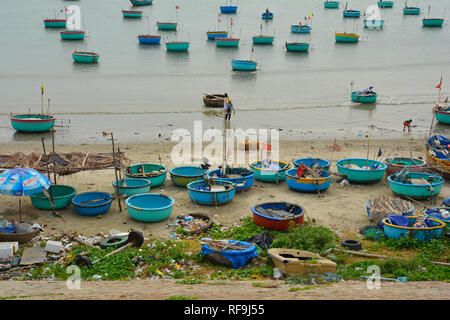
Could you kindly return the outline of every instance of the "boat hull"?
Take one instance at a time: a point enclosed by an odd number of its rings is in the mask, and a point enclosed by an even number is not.
[[[237,6],[221,6],[220,9],[221,13],[229,14],[232,13],[236,13],[238,8]]]
[[[386,173],[388,176],[403,170],[406,166],[410,172],[425,172],[426,168],[426,164],[425,161],[418,159],[395,157],[396,158],[391,158],[385,159],[384,163],[387,165]]]
[[[224,38],[228,37],[228,32],[226,31],[208,31],[207,34],[207,39],[210,40],[215,40],[217,38]]]
[[[339,8],[339,2],[337,1],[325,1],[324,4],[324,8],[332,9],[336,9]]]
[[[184,166],[172,168],[169,172],[170,172],[171,180],[174,185],[182,187],[186,187],[189,183],[201,180],[203,180],[203,175],[206,171],[199,167],[193,166]]]
[[[351,95],[351,99],[353,102],[364,103],[375,103],[377,99],[377,94],[368,96],[363,95],[363,93],[359,91],[353,91]]]
[[[72,198],[71,202],[76,212],[81,215],[88,216],[96,216],[105,214],[110,208],[113,200],[111,194],[103,192],[88,192],[79,194]]]
[[[66,20],[64,19],[53,19],[49,20],[44,20],[44,26],[47,28],[65,28],[66,26]]]
[[[261,13],[263,14],[261,15],[263,20],[269,20],[273,19],[274,14],[272,13],[267,13],[269,14],[265,13]]]
[[[255,71],[257,66],[257,62],[248,60],[232,60],[231,63],[232,69],[236,71]]]
[[[309,26],[305,25],[299,26],[301,25],[291,25],[291,32],[294,33],[310,33],[312,28]]]
[[[54,209],[59,210],[68,207],[71,203],[72,198],[76,195],[76,189],[70,186],[62,185],[51,185],[48,191],[48,194],[52,193],[51,194]],[[46,194],[42,192],[30,195],[31,203],[37,208],[43,210],[52,210],[52,204]]]
[[[441,27],[443,25],[444,21],[444,19],[423,19],[423,26],[426,27]]]
[[[279,170],[275,170],[268,168],[267,169],[261,168],[261,163],[260,161],[250,164],[250,170],[255,173],[255,179],[266,182],[270,182],[277,183],[286,179],[286,171],[289,169],[290,165],[284,162],[273,162],[281,168]]]
[[[190,43],[188,42],[168,42],[167,44],[166,42],[166,47],[167,51],[174,51],[178,52],[183,51],[187,51],[189,48]]]
[[[72,56],[74,61],[78,63],[98,63],[99,59],[99,54],[94,53],[90,52],[72,52]]]
[[[146,163],[144,164],[138,164],[130,166],[125,169],[125,177],[130,178],[145,179],[150,181],[152,188],[159,186],[165,182],[167,174],[167,170],[165,166],[157,164]]]
[[[142,11],[122,11],[123,17],[126,18],[141,18],[142,16]]]
[[[157,26],[158,30],[167,31],[175,31],[177,28],[177,23],[159,23],[158,21]]]
[[[287,43],[286,46],[286,50],[292,52],[306,52],[309,50],[310,46],[310,44],[308,43]]]
[[[216,38],[215,40],[216,46],[221,47],[236,47],[238,46],[240,41],[239,39],[223,38]]]
[[[139,43],[144,44],[160,44],[161,36],[155,36],[145,35],[141,35],[137,37],[139,38],[138,39]]]
[[[443,112],[436,110],[435,112],[436,120],[441,123],[445,124],[450,125],[450,113],[448,112]]]
[[[392,1],[378,1],[378,7],[381,8],[392,8],[394,6],[394,2]]]
[[[303,192],[310,193],[320,191],[326,191],[330,187],[331,183],[331,175],[326,172],[321,173],[320,178],[310,178],[300,177],[300,178],[296,176],[297,168],[293,168],[286,172],[286,182],[289,188],[293,190]]]
[[[65,32],[61,32],[60,35],[61,39],[66,40],[80,40],[84,39],[85,35],[85,32],[83,31],[63,31]]]
[[[368,184],[375,183],[382,179],[385,174],[387,168],[386,164],[379,161],[363,159],[342,159],[337,161],[336,165],[339,173],[346,176],[348,181],[359,184]],[[346,164],[354,164],[361,167],[364,166],[375,167],[373,170],[348,168],[344,166]]]
[[[124,195],[128,197],[135,195],[149,192],[151,187],[151,181],[147,179],[140,179],[130,178],[123,180],[119,180],[119,184],[118,182],[119,187],[117,187],[117,182],[115,181],[113,182],[113,186],[117,193],[117,188],[121,196]]]
[[[445,223],[436,219],[429,218],[433,223],[434,227],[423,228],[411,227],[418,218],[417,216],[411,216],[413,217],[408,217],[409,227],[405,227],[393,225],[387,222],[385,217],[382,223],[384,232],[387,238],[391,238],[398,239],[406,237],[412,237],[417,240],[424,241],[428,241],[434,239],[436,239],[440,237],[446,225]]]
[[[220,94],[216,94],[212,95],[205,94],[203,97],[203,101],[205,105],[205,106],[217,108],[224,108],[224,103],[225,95]]]
[[[403,10],[403,14],[406,15],[419,15],[421,11],[422,10],[418,7],[405,7]]]
[[[430,141],[435,137],[433,136],[426,142],[425,147],[425,151],[427,164],[434,172],[438,172],[440,176],[444,177],[446,179],[450,179],[450,160],[446,159],[442,159],[437,157],[436,154],[431,154],[430,150],[429,149],[429,145]]]
[[[175,202],[173,198],[164,195],[151,193],[145,194],[140,194],[132,196],[126,199],[125,203],[127,207],[127,211],[131,218],[138,221],[145,222],[155,222],[162,221],[166,219],[171,215],[173,208]]]
[[[308,167],[312,167],[318,170],[323,171],[329,171],[331,165],[330,161],[325,160],[317,158],[301,158],[293,161],[294,167],[297,168],[301,166],[303,164]]]
[[[336,42],[351,43],[357,43],[359,40],[359,35],[353,34],[347,34],[337,33],[336,32],[335,37]]]
[[[219,191],[215,191],[207,190],[207,183],[204,181],[196,181],[192,182],[187,185],[188,193],[190,198],[194,203],[202,205],[223,205],[228,203],[234,199],[236,191],[234,183],[220,179],[215,179],[214,181],[215,185],[222,185],[229,188],[227,190]]]
[[[252,39],[254,44],[272,44],[274,40],[274,37],[272,36],[254,36]]]
[[[266,203],[260,204],[251,208],[253,215],[253,220],[256,225],[263,227],[267,229],[281,231],[287,231],[291,225],[299,225],[303,224],[304,218],[305,210],[302,206],[297,206],[292,213],[294,213],[295,217],[291,219],[284,220],[273,217],[263,215],[261,212],[258,212],[258,207],[265,209],[271,208],[272,209],[285,210],[289,204],[282,202],[275,202],[271,203]]]
[[[152,5],[153,0],[130,0],[131,4],[135,6],[139,6]]]
[[[55,123],[55,116],[36,114],[23,114],[21,115],[15,115],[10,117],[11,124],[14,129],[20,132],[44,132],[48,131],[52,129]]]
[[[227,181],[234,183],[236,188],[236,192],[241,192],[249,190],[253,185],[254,183],[254,173],[250,172],[245,172],[243,169],[239,168],[234,168],[230,170],[232,171],[231,172],[227,172],[227,174],[242,174],[242,176],[238,178],[224,178],[222,174],[220,169],[213,170],[207,173],[208,178],[212,178],[217,177],[217,179],[219,179]]]
[[[393,180],[394,175],[389,176],[388,179],[391,190],[395,195],[402,196],[406,196],[415,199],[426,199],[437,196],[441,192],[442,186],[445,180],[441,177],[435,174],[411,172],[407,174],[407,177],[415,179],[424,179],[427,181],[430,177],[434,179],[433,183],[422,185],[409,184],[405,183],[398,182]]]
[[[343,12],[343,16],[349,18],[359,18],[361,14],[359,10],[346,10]]]

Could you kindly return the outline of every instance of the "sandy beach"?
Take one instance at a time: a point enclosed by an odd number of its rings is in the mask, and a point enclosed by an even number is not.
[[[241,218],[253,215],[250,208],[255,204],[272,201],[288,201],[302,205],[306,210],[306,219],[328,227],[337,232],[357,232],[359,227],[370,223],[366,213],[365,204],[368,200],[377,196],[393,196],[386,179],[371,185],[352,185],[343,187],[337,183],[332,183],[331,187],[320,197],[316,194],[305,194],[290,190],[284,182],[277,184],[266,183],[255,180],[255,185],[250,191],[237,194],[231,203],[218,207],[198,206],[190,200],[186,190],[172,185],[169,172],[165,183],[159,187],[152,188],[150,192],[167,194],[174,198],[175,202],[173,213],[169,219],[156,223],[142,223],[131,219],[122,200],[122,212],[119,211],[118,202],[114,201],[110,210],[100,218],[80,216],[71,207],[58,211],[62,218],[54,217],[50,211],[44,211],[35,208],[28,197],[23,197],[23,221],[36,222],[44,226],[46,232],[51,234],[70,231],[76,231],[86,236],[94,236],[100,232],[107,233],[112,229],[127,231],[132,228],[142,231],[146,237],[166,239],[174,232],[167,226],[175,220],[178,215],[197,212],[209,213],[213,217],[213,221],[223,226],[239,224]],[[337,172],[335,162],[340,159],[350,157],[365,158],[367,154],[367,140],[363,138],[359,140],[337,140],[341,150],[332,154],[333,141],[280,141],[280,160],[287,162],[304,157],[318,157],[332,161],[331,172]],[[58,183],[75,187],[78,193],[92,191],[114,192],[112,183],[115,178],[113,169],[94,171],[86,171],[66,176],[58,176]],[[159,153],[162,163],[169,169],[175,166],[171,161],[170,153],[174,144],[168,142],[163,144],[122,144],[118,141],[117,145],[131,163],[159,163]],[[409,157],[412,147],[413,157],[424,157],[421,139],[416,139],[412,142],[406,137],[401,140],[370,140],[369,158],[376,158],[380,146],[384,152],[380,160],[391,156],[402,156]],[[33,152],[42,153],[41,143],[9,143],[0,145],[0,154],[12,154],[16,152]],[[56,152],[111,152],[111,145],[89,145],[56,145]],[[0,196],[0,215],[8,218],[13,217],[18,218],[18,197]],[[450,189],[447,182],[436,200],[438,205],[448,196]],[[423,201],[425,205],[430,201]]]

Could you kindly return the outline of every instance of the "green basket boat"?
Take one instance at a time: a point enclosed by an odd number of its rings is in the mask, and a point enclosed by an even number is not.
[[[124,195],[128,197],[138,194],[148,193],[150,190],[151,186],[151,182],[149,179],[145,179],[127,178],[128,179],[123,179],[118,181],[119,188],[119,192],[121,196]],[[114,188],[117,192],[117,182],[115,181],[114,180],[113,185]]]
[[[278,182],[286,180],[286,171],[290,168],[290,164],[283,162],[278,162],[274,161],[271,166],[266,168],[262,167],[261,161],[258,161],[249,165],[251,171],[255,173],[255,179],[266,182],[274,182],[278,183]]]
[[[65,28],[66,26],[66,19],[43,19],[45,28]]]
[[[228,38],[216,38],[215,41],[216,46],[221,47],[236,47],[239,45],[240,39],[234,38],[230,38],[226,37]]]
[[[395,181],[396,175],[392,175],[388,177],[389,184],[392,192],[397,195],[402,196],[407,196],[414,199],[426,199],[437,196],[441,192],[442,186],[445,180],[442,177],[435,174],[426,173],[408,172],[404,181],[405,182]]]
[[[166,46],[167,51],[176,51],[178,52],[183,51],[187,51],[189,48],[190,43],[188,42],[168,42],[167,41]]]
[[[347,159],[342,159],[336,162],[336,165],[339,173],[345,175],[350,182],[361,184],[366,184],[375,183],[382,179],[386,171],[387,165],[379,161],[373,160],[354,158]],[[350,165],[353,167],[348,167]]]
[[[166,167],[162,165],[149,163],[143,164],[138,164],[130,166],[126,168],[124,173],[127,178],[134,178],[150,180],[152,188],[159,186],[165,182],[167,174],[167,170]]]
[[[98,53],[92,52],[77,51],[73,51],[72,53],[72,57],[75,62],[80,63],[89,63],[91,64],[98,63],[100,55]]]
[[[444,21],[444,19],[436,18],[429,18],[427,19],[425,18],[421,21],[423,22],[423,26],[428,27],[439,27],[443,25]]]
[[[378,1],[378,7],[381,8],[392,8],[394,6],[394,2],[392,1]]]
[[[307,43],[294,42],[290,43],[286,42],[285,45],[287,51],[294,52],[307,52],[309,49],[311,44]]]
[[[70,186],[64,185],[51,185],[47,193],[53,198],[54,209],[62,209],[68,207],[71,203],[72,198],[76,195],[76,189]],[[30,195],[31,202],[36,208],[44,210],[52,210],[52,206],[50,201],[46,194],[41,192],[34,194]]]
[[[17,115],[11,115],[10,120],[13,128],[18,131],[23,132],[44,132],[48,131],[52,129],[55,123],[55,116],[43,114],[21,114]]]
[[[252,39],[254,44],[272,44],[274,40],[274,36],[270,36],[260,35],[258,36],[253,36],[253,38]]]
[[[190,182],[196,181],[203,180],[203,175],[207,172],[198,166],[182,166],[173,168],[169,171],[171,176],[172,183],[177,186],[186,187]]]
[[[61,39],[66,40],[83,40],[85,36],[85,32],[83,31],[61,31],[60,34]]]
[[[122,10],[123,17],[126,18],[141,18],[142,16],[143,11],[133,10]]]
[[[351,94],[351,99],[353,102],[364,103],[375,103],[377,99],[377,93],[373,91],[369,93],[362,91],[353,91]]]
[[[158,30],[167,31],[175,31],[177,28],[178,24],[175,22],[157,22],[157,26]]]
[[[332,9],[336,9],[339,8],[339,2],[337,1],[325,1],[324,4],[324,8]]]
[[[403,13],[405,15],[419,15],[421,11],[420,7],[410,7],[406,6],[405,8],[404,6]]]

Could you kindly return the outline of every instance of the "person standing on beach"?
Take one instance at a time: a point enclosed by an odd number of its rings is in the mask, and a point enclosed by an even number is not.
[[[411,129],[411,124],[412,120],[410,118],[409,120],[405,120],[403,123],[403,131],[404,133],[406,129],[408,129],[408,133],[410,133]]]
[[[231,113],[235,114],[235,111],[233,106],[230,99],[229,101],[228,99],[227,105],[226,103],[225,113],[226,111],[225,116],[225,120],[228,120],[228,122],[231,118]]]

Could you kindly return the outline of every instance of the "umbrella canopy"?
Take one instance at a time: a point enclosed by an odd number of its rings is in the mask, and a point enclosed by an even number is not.
[[[52,183],[48,178],[37,171],[33,169],[27,168],[18,168],[14,169],[9,169],[0,174],[0,194],[19,196],[25,195],[26,196],[37,193],[41,192],[44,188],[48,189]]]

